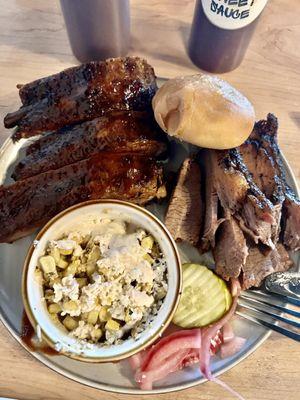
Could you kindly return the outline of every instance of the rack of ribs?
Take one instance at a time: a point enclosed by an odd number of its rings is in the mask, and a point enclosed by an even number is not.
[[[93,119],[113,110],[136,110],[140,111],[147,110],[151,111],[151,101],[157,89],[156,80],[153,68],[144,60],[137,57],[125,57],[89,63],[67,69],[57,74],[22,85],[17,85],[22,103],[20,110],[7,114],[3,121],[6,128],[19,127],[13,136],[14,140],[39,134],[43,132],[56,130],[64,126]]]
[[[166,152],[167,148],[166,137],[159,130],[153,119],[141,112],[125,111],[123,112],[111,113],[99,118],[72,126],[66,127],[54,132],[41,137],[32,144],[27,147],[27,151],[25,157],[18,163],[13,172],[12,177],[16,180],[24,179],[50,170],[57,169],[65,165],[71,164],[86,158],[101,151],[112,151],[116,153],[138,153],[150,157],[155,157],[161,155]]]
[[[148,158],[146,163],[144,155],[132,154],[119,154],[103,152],[81,161],[22,180],[8,186],[0,186],[0,221],[1,227],[0,242],[11,242],[31,233],[61,211],[75,204],[91,199],[121,199],[140,204],[144,204],[154,198],[164,197],[166,193],[162,180],[162,168],[154,161]]]

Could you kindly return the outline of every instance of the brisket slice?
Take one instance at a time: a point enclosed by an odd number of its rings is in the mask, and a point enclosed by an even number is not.
[[[259,287],[265,277],[275,272],[280,272],[288,270],[293,264],[287,252],[284,247],[281,243],[277,243],[275,249],[274,249],[266,254],[262,252],[258,246],[249,246],[249,254],[247,258],[245,266],[243,266],[242,271],[242,276],[241,280],[243,289],[247,289],[251,287]]]
[[[11,176],[16,180],[23,179],[82,160],[101,151],[113,151],[119,153],[129,153],[138,152],[147,156],[156,156],[167,150],[165,135],[161,135],[154,124],[153,119],[145,118],[137,112],[122,112],[101,117],[69,127],[63,128],[44,137],[42,137],[29,146],[27,150],[27,154],[17,165]]]
[[[236,220],[228,213],[224,222],[220,226],[217,232],[216,239],[216,244],[212,251],[214,256],[216,271],[217,274],[227,281],[231,278],[238,278],[240,275],[242,270],[245,265],[248,254],[248,249],[244,235]]]
[[[151,101],[157,89],[156,80],[153,69],[146,61],[137,57],[125,57],[101,61],[93,62],[70,68],[52,76],[40,79],[25,85],[18,85],[20,97],[23,105],[18,111],[6,115],[4,122],[6,128],[18,127],[18,131],[12,136],[15,140],[36,135],[42,132],[55,130],[64,126],[79,122],[93,119],[113,110],[151,110]]]
[[[274,249],[274,238],[272,226],[276,221],[276,211],[273,205],[266,197],[254,182],[249,171],[244,163],[241,155],[237,149],[232,149],[227,151],[220,151],[212,150],[208,152],[209,156],[206,161],[206,170],[213,175],[213,184],[223,209],[230,212],[237,220],[242,230],[251,236],[255,243],[261,242]]]
[[[214,185],[214,177],[211,171],[209,150],[204,152],[205,167],[206,172],[205,181],[205,209],[204,228],[203,233],[200,244],[200,251],[204,253],[210,249],[215,247],[215,235],[217,230],[219,226],[224,220],[224,218],[218,218],[218,205],[219,201],[215,186]]]
[[[166,226],[175,240],[187,242],[193,245],[197,245],[199,241],[202,228],[203,208],[203,204],[201,194],[201,174],[199,165],[194,159],[189,158],[184,161],[182,166],[180,169],[176,186],[170,200],[165,219]]]
[[[253,140],[249,140],[239,147],[239,151],[251,175],[253,180],[258,187],[264,194],[268,200],[270,200],[274,207],[274,222],[272,225],[272,236],[274,244],[278,241],[280,230],[280,223],[282,211],[282,205],[284,200],[284,196],[281,178],[277,174],[276,168],[272,159],[264,148],[260,146],[260,142]]]
[[[150,159],[145,160],[144,155],[119,155],[112,153],[100,153],[90,158],[68,165],[56,170],[46,172],[10,185],[0,187],[0,221],[1,227],[0,242],[11,242],[32,232],[38,227],[44,224],[59,212],[73,205],[89,199],[120,199],[143,204],[155,197],[164,197],[166,193],[162,181],[162,168]]]
[[[285,198],[283,205],[283,219],[282,217],[283,224],[282,235],[284,244],[288,249],[296,251],[300,249],[300,200],[289,185],[287,183],[283,163],[281,158],[277,140],[278,126],[277,118],[272,114],[268,114],[267,119],[257,122],[251,135],[251,138],[257,140],[270,156],[273,160],[277,175],[279,176],[281,180]]]
[[[239,277],[242,283],[242,289],[248,289],[254,286],[259,287],[265,277],[274,272],[286,271],[292,266],[292,262],[287,252],[282,244],[278,242],[273,250],[266,251],[261,249],[260,246],[254,245],[252,241],[247,242],[237,222],[231,217],[227,217],[227,219],[222,223],[217,232],[216,239],[216,245],[213,251],[217,274],[226,280]]]

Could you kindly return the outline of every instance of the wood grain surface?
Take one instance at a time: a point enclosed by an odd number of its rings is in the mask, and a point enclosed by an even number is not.
[[[300,0],[271,0],[262,17],[243,64],[236,70],[222,76],[248,96],[256,106],[257,118],[262,118],[269,112],[275,113],[280,119],[280,144],[299,182],[300,176],[300,42]],[[15,85],[57,72],[67,67],[78,63],[71,53],[58,1],[32,0],[0,0],[0,117],[15,109],[19,102]],[[197,69],[187,57],[185,47],[193,14],[194,0],[131,0],[132,13],[132,41],[130,53],[146,57],[154,67],[158,76],[171,77],[182,74],[198,73]],[[300,345],[276,334],[272,334],[270,338],[253,354],[237,366],[223,375],[222,379],[242,394],[248,400],[298,400],[300,396]],[[129,400],[132,396],[107,393],[86,387],[65,378],[50,370],[30,356],[10,335],[0,323],[0,396],[22,399],[73,399],[120,399]],[[227,400],[233,397],[215,384],[207,383],[183,392],[158,396],[149,394],[148,399],[180,399]],[[11,133],[2,129],[0,143]]]

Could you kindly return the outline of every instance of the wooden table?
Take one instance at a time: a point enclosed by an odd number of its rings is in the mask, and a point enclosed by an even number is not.
[[[254,103],[258,118],[264,118],[268,112],[276,113],[280,122],[280,144],[298,180],[300,176],[300,130],[300,28],[299,19],[300,5],[298,0],[271,0],[262,18],[245,60],[239,69],[223,76],[247,95]],[[1,120],[6,113],[15,109],[18,101],[15,85],[57,72],[77,63],[70,50],[58,1],[28,0],[0,0],[0,104]],[[158,76],[171,77],[182,74],[190,74],[198,72],[186,55],[185,47],[190,27],[194,4],[193,0],[132,0],[132,41],[130,53],[146,57],[154,67]],[[246,400],[294,400],[299,399],[300,387],[300,345],[274,334],[270,338],[253,354],[240,364],[222,376],[223,380],[245,396]],[[128,399],[132,397],[98,391],[73,382],[48,369],[28,354],[8,333],[0,324],[0,396],[15,397],[22,399]],[[148,396],[148,399],[231,399],[230,395],[215,384],[207,383],[198,387],[174,394],[159,396]],[[1,143],[9,133],[2,129]]]

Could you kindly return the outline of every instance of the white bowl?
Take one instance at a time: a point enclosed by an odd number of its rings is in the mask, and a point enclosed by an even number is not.
[[[83,361],[98,362],[116,361],[127,357],[143,349],[157,339],[170,322],[178,304],[181,287],[181,272],[180,261],[175,242],[163,224],[147,210],[131,203],[115,200],[96,200],[85,202],[67,209],[49,221],[37,236],[26,257],[23,274],[22,291],[24,306],[29,319],[35,330],[40,331],[43,339],[54,349],[60,348],[60,353]],[[69,336],[65,330],[54,323],[47,310],[45,301],[42,301],[43,293],[42,286],[35,277],[35,271],[40,256],[44,254],[49,240],[55,240],[72,231],[89,232],[96,227],[95,220],[104,216],[110,218],[120,218],[146,230],[156,239],[166,259],[168,275],[168,291],[160,310],[152,323],[145,329],[137,340],[127,339],[121,344],[108,346],[90,345],[83,346],[75,339]]]

